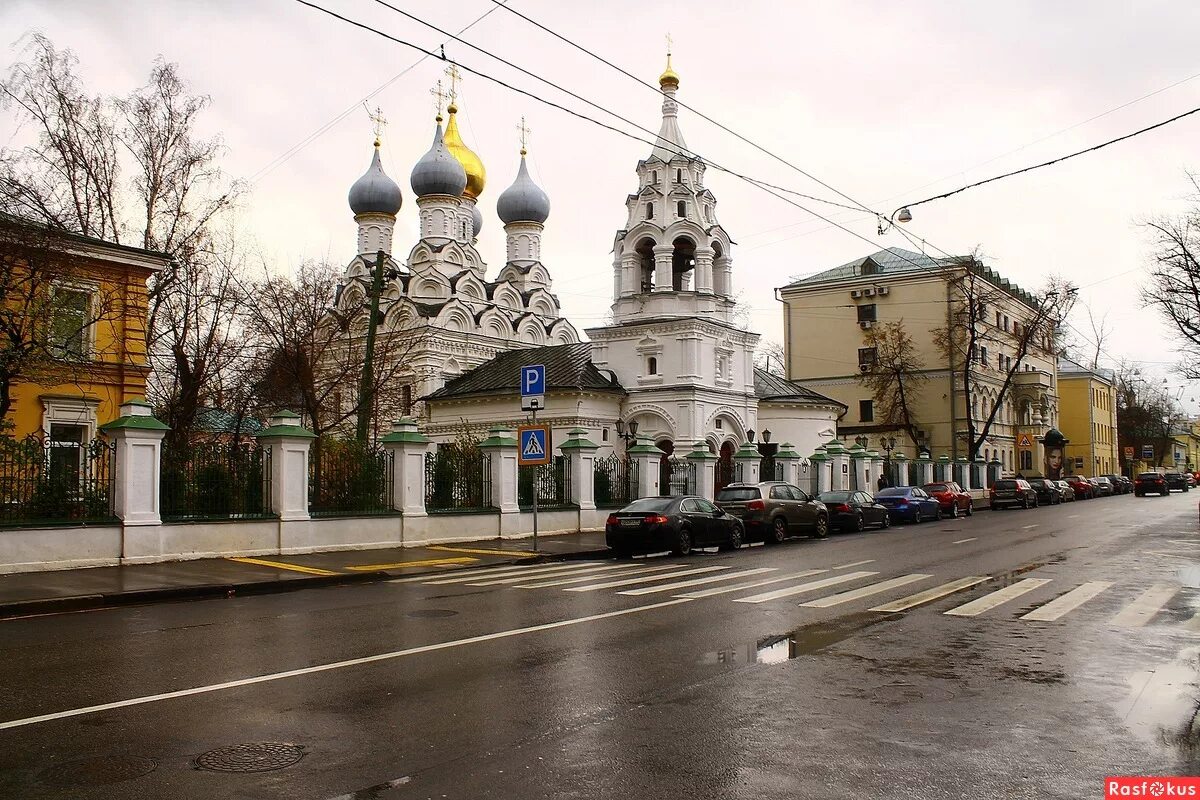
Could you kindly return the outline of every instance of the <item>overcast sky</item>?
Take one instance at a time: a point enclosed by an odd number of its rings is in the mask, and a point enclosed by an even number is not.
[[[682,100],[878,211],[1113,138],[1200,105],[1200,76],[1095,120],[1090,118],[1200,73],[1200,3],[1190,0],[969,3],[927,0],[844,3],[693,0],[689,2],[508,0],[514,8],[652,83],[663,69],[666,32],[672,34]],[[156,55],[177,63],[195,91],[213,97],[204,126],[225,138],[229,173],[254,180],[242,223],[281,270],[308,256],[350,260],[357,231],[345,201],[348,188],[369,164],[372,133],[361,99],[384,110],[384,167],[406,191],[395,248],[402,257],[413,243],[417,211],[407,184],[410,167],[430,145],[433,110],[429,92],[445,65],[289,0],[10,0],[0,5],[0,35],[7,46],[33,28],[75,52],[92,91],[124,93],[143,81]],[[1186,208],[1185,169],[1200,170],[1200,114],[1092,155],[914,209],[908,232],[954,254],[980,248],[991,266],[1033,290],[1053,271],[1081,285],[1080,300],[1117,327],[1105,354],[1147,359],[1146,372],[1173,378],[1171,335],[1137,299],[1150,251],[1138,220]],[[520,115],[531,126],[530,169],[553,201],[542,252],[567,316],[581,329],[601,323],[611,299],[613,234],[624,222],[624,197],[637,186],[634,167],[650,148],[468,75],[460,99],[464,136],[489,170],[480,248],[493,277],[503,264],[505,244],[494,201],[516,174]],[[752,327],[771,341],[782,336],[782,311],[772,291],[790,280],[890,246],[912,247],[895,233],[880,238],[865,215],[800,201],[860,235],[837,229],[731,176],[710,169],[706,182],[718,199],[718,218],[734,239],[735,282],[752,311]],[[395,6],[453,32],[494,9],[462,37],[656,131],[660,116],[658,95],[497,7],[491,0],[394,0]],[[683,109],[680,122],[690,149],[736,170],[813,195],[846,201]],[[322,6],[433,50],[446,38],[371,0],[317,0]],[[458,43],[445,50],[462,63],[582,111],[582,105]],[[292,156],[263,173],[278,157],[353,106],[358,107]],[[1195,413],[1200,392],[1188,386],[1182,400]],[[10,142],[12,118],[0,116],[0,140]],[[1088,334],[1085,315],[1075,314],[1075,325]]]

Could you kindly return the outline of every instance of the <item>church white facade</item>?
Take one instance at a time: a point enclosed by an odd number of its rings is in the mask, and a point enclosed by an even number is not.
[[[626,198],[627,223],[614,240],[612,324],[586,329],[588,343],[504,355],[449,383],[428,397],[426,429],[436,439],[446,439],[466,421],[479,432],[496,423],[515,424],[524,420],[516,392],[516,368],[522,363],[546,363],[548,375],[548,409],[539,418],[552,424],[561,442],[569,429],[583,426],[604,455],[624,448],[616,428],[636,422],[638,433],[668,453],[685,454],[699,442],[726,461],[743,442],[769,429],[773,443],[790,442],[805,455],[835,435],[837,421],[845,407],[802,386],[765,373],[754,367],[754,352],[760,336],[735,324],[734,276],[730,237],[717,220],[715,195],[704,185],[706,162],[688,150],[678,123],[678,78],[668,59],[667,69],[659,79],[663,95],[661,128],[650,156],[637,164],[638,189]]]

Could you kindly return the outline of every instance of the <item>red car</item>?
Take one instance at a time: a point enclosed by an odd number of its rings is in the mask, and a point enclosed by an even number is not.
[[[962,513],[968,516],[973,515],[973,498],[955,482],[948,481],[928,484],[923,486],[924,491],[939,502],[944,516],[957,517]]]
[[[1069,476],[1065,480],[1074,492],[1076,500],[1092,499],[1095,495],[1095,487],[1085,478],[1079,475]]]

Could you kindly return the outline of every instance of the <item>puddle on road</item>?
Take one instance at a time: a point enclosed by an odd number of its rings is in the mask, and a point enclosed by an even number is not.
[[[751,643],[705,653],[700,662],[704,664],[777,664],[806,655],[813,654],[863,631],[876,624],[889,621],[889,617],[877,614],[859,613],[830,622],[808,625],[785,633],[768,636]]]
[[[1152,670],[1134,673],[1128,677],[1130,697],[1123,720],[1129,730],[1145,740],[1173,748],[1186,767],[1193,769],[1200,767],[1200,646],[1183,650],[1175,661]]]

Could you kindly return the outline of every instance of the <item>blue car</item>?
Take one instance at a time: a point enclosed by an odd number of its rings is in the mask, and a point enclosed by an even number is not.
[[[888,509],[889,516],[893,522],[908,522],[917,523],[927,520],[938,520],[942,518],[941,506],[938,500],[932,497],[919,487],[895,487],[880,490],[875,496],[875,501]]]

